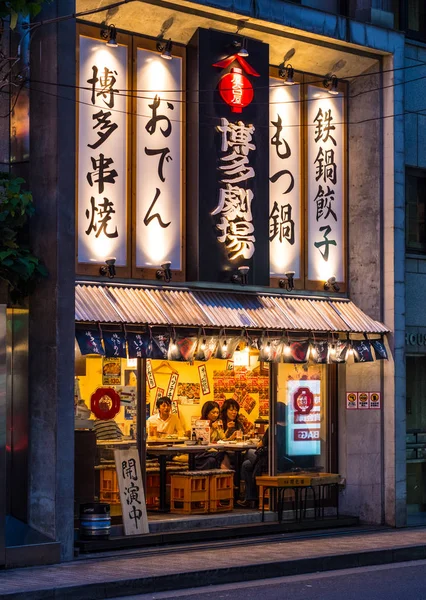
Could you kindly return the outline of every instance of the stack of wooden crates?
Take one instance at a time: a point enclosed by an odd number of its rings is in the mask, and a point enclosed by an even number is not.
[[[171,512],[181,514],[194,514],[215,513],[229,511],[233,509],[233,491],[234,471],[229,470],[213,469],[215,470],[197,471],[189,471],[177,473],[171,476]]]

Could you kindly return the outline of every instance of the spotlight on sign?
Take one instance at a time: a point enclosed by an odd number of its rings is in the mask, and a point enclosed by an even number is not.
[[[288,291],[292,291],[294,288],[294,279],[295,271],[289,271],[285,273],[285,279],[281,279],[279,280],[279,284],[280,288],[286,289]]]
[[[288,66],[282,66],[279,70],[279,75],[284,81],[284,85],[293,85],[295,84],[294,77],[294,70],[290,64],[286,65]]]
[[[324,284],[324,289],[325,291],[329,291],[331,290],[337,292],[341,289],[340,288],[336,281],[336,277],[332,275]]]
[[[118,47],[118,44],[116,39],[117,35],[116,29],[115,25],[110,25],[108,29],[109,30],[102,30],[101,33],[101,37],[106,40],[107,40],[106,45],[109,47],[114,47],[112,48]]]
[[[156,278],[160,280],[164,280],[167,284],[168,283],[170,282],[172,278],[171,265],[171,261],[166,261],[162,264],[161,265],[161,269],[158,269],[156,273]]]
[[[240,57],[247,58],[249,57],[249,53],[247,47],[247,39],[245,38],[243,38],[243,40],[241,44],[241,48],[239,49],[238,54]]]
[[[106,276],[112,279],[115,277],[116,273],[115,262],[116,264],[116,257],[112,257],[105,260],[105,266],[101,266],[100,269],[100,273],[102,276]]]
[[[330,94],[335,95],[339,94],[338,87],[338,78],[333,74],[324,80],[324,86]]]
[[[170,39],[164,43],[162,42],[157,42],[157,51],[161,53],[161,57],[166,60],[172,60],[172,49],[173,45],[171,39]]]
[[[242,266],[238,267],[238,275],[237,273],[232,276],[232,281],[235,283],[239,283],[242,285],[246,285],[248,282],[248,275],[250,268],[249,266]]]

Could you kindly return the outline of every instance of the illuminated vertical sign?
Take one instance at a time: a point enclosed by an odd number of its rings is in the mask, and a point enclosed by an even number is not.
[[[345,282],[344,247],[344,185],[345,180],[344,145],[344,101],[343,94],[331,95],[325,90],[312,86],[308,86],[307,134],[308,138],[307,177],[308,183],[307,196],[308,212],[308,281],[325,281],[330,277],[335,276],[338,282]]]
[[[187,239],[188,255],[192,257],[188,264],[188,279],[215,282],[231,282],[240,267],[248,267],[247,279],[249,284],[269,285],[269,242],[267,237],[269,205],[268,179],[269,167],[268,111],[264,109],[269,103],[269,47],[258,40],[247,40],[249,57],[244,58],[237,54],[234,35],[213,30],[198,29],[187,46],[188,70],[188,166]]]
[[[284,86],[282,79],[270,78],[269,134],[270,142],[269,213],[270,271],[271,276],[281,276],[290,271],[295,271],[295,279],[301,278],[301,222],[302,214],[301,210],[300,155],[300,85]]]
[[[287,439],[287,452],[289,456],[313,456],[321,454],[321,421],[322,417],[321,396],[321,380],[289,380],[287,383],[287,402],[286,406],[287,414],[287,427],[286,431]]]
[[[122,45],[111,49],[103,42],[80,35],[78,130],[78,263],[103,263],[107,257],[116,257],[116,266],[125,266],[127,262],[127,100],[128,76],[128,48]]]
[[[136,168],[136,268],[155,268],[167,261],[171,261],[171,269],[182,270],[182,133],[183,103],[182,58],[174,55],[172,60],[165,60],[156,52],[137,48],[137,97]]]

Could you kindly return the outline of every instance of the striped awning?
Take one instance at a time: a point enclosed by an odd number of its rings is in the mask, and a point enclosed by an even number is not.
[[[261,330],[272,330],[382,334],[390,331],[385,325],[369,317],[353,303],[346,299],[299,297],[273,293],[269,294],[202,290],[196,289],[163,288],[120,284],[107,284],[76,283],[76,322],[115,324],[185,327],[226,328],[242,328]]]

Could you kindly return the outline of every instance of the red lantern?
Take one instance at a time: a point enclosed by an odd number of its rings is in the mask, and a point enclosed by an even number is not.
[[[237,113],[241,113],[243,108],[250,104],[252,102],[254,95],[253,87],[250,81],[243,73],[241,68],[235,67],[231,69],[231,71],[222,77],[218,85],[219,92],[223,100],[231,107],[231,111]]]
[[[104,420],[113,419],[118,413],[120,409],[120,396],[113,388],[103,387],[98,389],[91,395],[91,409],[97,419]]]
[[[307,414],[311,411],[314,405],[314,397],[312,391],[307,387],[300,387],[295,391],[293,398],[293,403],[294,409],[296,413]]]

